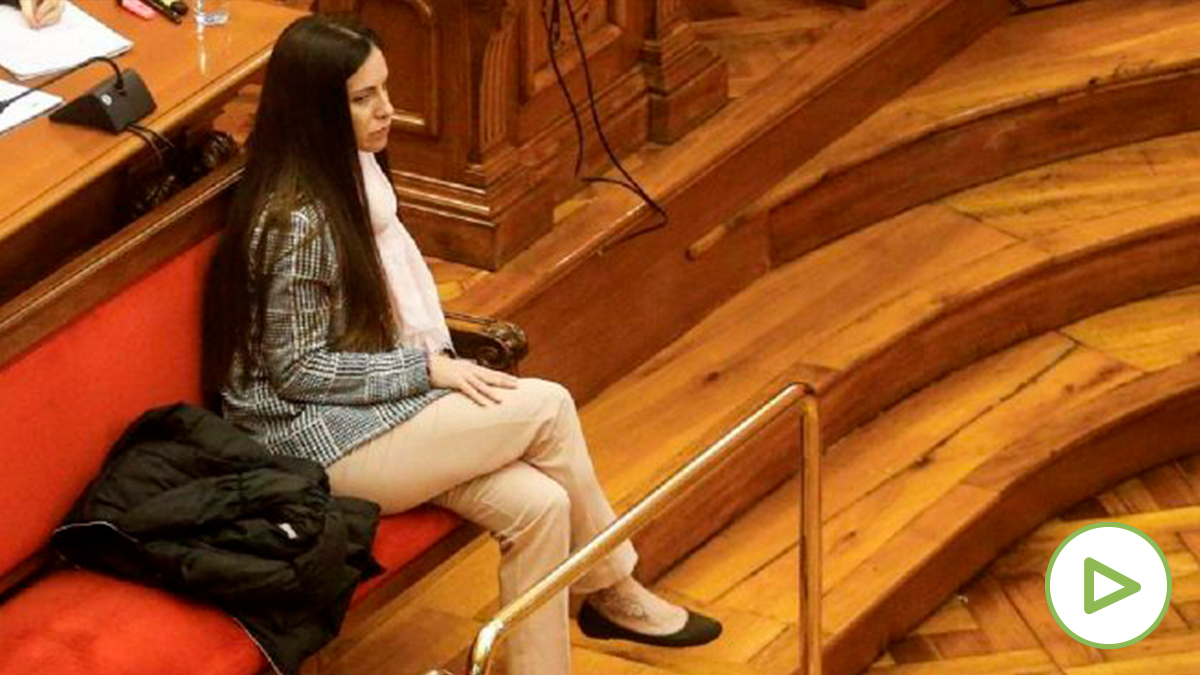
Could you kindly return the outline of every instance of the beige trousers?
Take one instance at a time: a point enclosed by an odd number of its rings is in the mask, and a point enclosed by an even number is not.
[[[428,500],[488,529],[500,544],[499,586],[502,604],[516,597],[615,519],[594,472],[573,400],[563,386],[538,379],[521,379],[514,390],[499,390],[500,403],[481,407],[460,393],[445,395],[388,433],[357,448],[329,468],[332,492],[379,502],[385,514],[401,512]],[[568,599],[563,593],[528,618],[507,640],[508,675],[567,675],[570,670]],[[637,557],[628,541],[583,577],[571,591],[583,594],[604,588],[631,574]]]

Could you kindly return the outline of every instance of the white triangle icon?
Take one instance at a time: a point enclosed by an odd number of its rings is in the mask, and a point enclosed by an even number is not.
[[[1117,582],[1098,572],[1093,572],[1094,578],[1094,596],[1093,600],[1100,600],[1115,592],[1122,590],[1123,586]]]

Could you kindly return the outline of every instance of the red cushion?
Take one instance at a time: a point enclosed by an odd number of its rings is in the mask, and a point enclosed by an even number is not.
[[[253,675],[265,668],[265,659],[240,627],[220,611],[183,601],[164,592],[83,571],[64,571],[51,574],[0,605],[0,675],[195,675]]]
[[[456,515],[439,508],[425,505],[400,514],[381,519],[372,550],[385,572],[359,585],[353,601],[358,602],[368,593],[392,579],[404,566],[460,525],[461,521]]]
[[[0,576],[40,547],[102,464],[109,448],[130,421],[149,408],[181,400],[196,402],[200,398],[199,359],[202,280],[214,239],[210,238],[119,293],[0,369],[0,446],[3,450],[5,471],[0,472],[0,512],[5,524],[0,530]]]
[[[71,570],[51,573],[0,605],[0,675],[194,675],[255,675],[265,668],[265,658],[243,630],[219,610],[182,599],[162,591],[84,571]],[[359,587],[355,602],[400,571],[404,565],[457,526],[460,520],[444,510],[425,506],[381,521],[374,551],[386,572]]]

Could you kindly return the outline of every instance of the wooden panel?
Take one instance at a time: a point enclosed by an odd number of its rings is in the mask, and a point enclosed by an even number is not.
[[[826,631],[841,636],[853,620],[876,626],[880,616],[871,612],[864,620],[857,614],[906,580],[924,564],[924,557],[954,537],[949,533],[970,526],[972,508],[983,508],[991,499],[974,489],[963,490],[962,482],[973,470],[1007,447],[1022,446],[1021,439],[1048,414],[1102,405],[1108,393],[1138,374],[1130,369],[1113,370],[1114,360],[1103,355],[1069,348],[1064,352],[1062,339],[1047,335],[984,361],[911,398],[836,446],[827,474],[841,478],[842,502],[853,500],[852,506],[831,513],[827,520]],[[873,465],[898,467],[886,482],[868,479],[860,485],[852,482],[858,468]],[[939,578],[931,577],[922,591],[948,590]],[[918,431],[905,436],[908,427],[922,429],[944,425],[940,434]],[[966,410],[958,410],[957,402],[964,391],[971,392]],[[850,461],[837,462],[838,455],[850,455]],[[906,465],[905,460],[916,453],[920,458]],[[1009,379],[998,387],[993,380]]]
[[[752,4],[734,3],[732,7],[719,3],[687,3],[693,20],[691,27],[703,43],[727,62],[729,71],[729,96],[736,99],[744,96],[770,77],[781,66],[811,48],[828,34],[834,25],[843,20],[855,20],[854,12],[828,4],[802,4],[781,0],[771,0]]]
[[[33,346],[39,341],[115,294],[135,279],[140,278],[220,228],[234,186],[241,175],[242,161],[231,162],[169,200],[153,213],[140,219],[92,250],[63,267],[22,295],[0,306],[0,363],[6,363]]]
[[[618,481],[627,468],[637,469],[645,453],[631,453],[628,448],[656,448],[669,438],[678,444],[691,443],[715,420],[725,418],[746,401],[762,397],[765,382],[793,379],[813,382],[826,392],[838,376],[837,371],[811,365],[811,353],[837,333],[873,317],[904,294],[938,282],[950,265],[965,264],[1005,247],[1012,240],[944,211],[898,221],[790,268],[774,272],[758,282],[601,395],[584,409],[584,421],[594,448],[615,455],[609,480]],[[821,411],[829,431],[829,410]],[[664,452],[677,452],[678,445],[664,448]]]
[[[558,86],[550,57],[550,47],[553,42],[560,71],[582,78],[580,57],[572,24],[572,16],[589,60],[593,59],[615,42],[620,40],[626,29],[619,19],[629,20],[629,0],[557,0],[553,3],[544,3],[539,0],[525,0],[520,27],[522,44],[521,75],[522,100],[532,99],[545,90]],[[556,8],[559,15],[559,34],[551,37],[546,24]]]
[[[917,143],[890,151],[875,161],[826,178],[812,190],[771,212],[773,259],[777,265],[858,228],[961,189],[1068,156],[1200,128],[1200,113],[1190,107],[1176,108],[1180,97],[1200,96],[1200,75],[1188,74],[1180,77],[1160,79],[1137,86],[1115,85],[1077,97],[1028,106],[933,134]],[[1123,111],[1137,109],[1142,112],[1131,120]],[[864,195],[861,185],[873,185],[873,189]]]
[[[397,172],[420,170],[428,178],[442,181],[461,180],[474,140],[472,105],[478,92],[472,88],[470,76],[471,41],[462,38],[468,32],[467,19],[460,2],[423,0],[361,0],[344,7],[321,6],[322,11],[352,10],[370,24],[379,36],[390,71],[389,92],[398,112],[398,124],[393,125],[389,142],[389,157],[392,169]]]
[[[442,117],[440,102],[441,83],[438,78],[443,68],[440,44],[441,32],[438,6],[429,0],[394,0],[390,2],[365,0],[361,3],[360,14],[363,20],[379,33],[385,45],[403,45],[403,49],[388,49],[388,64],[391,75],[389,86],[390,99],[395,109],[393,129],[434,137],[439,137]]]
[[[799,551],[795,548],[791,548],[756,572],[750,577],[742,581],[721,599],[721,604],[728,607],[739,608],[745,611],[756,611],[781,622],[796,624],[800,623],[799,605],[800,589],[798,576],[796,571],[799,567]]]
[[[644,18],[655,3],[648,0],[557,0],[562,24],[556,51],[559,69],[582,118],[589,119],[587,75],[591,74],[592,90],[599,100],[611,97],[610,89],[637,64],[638,52],[643,42],[646,30]],[[520,17],[520,108],[515,127],[515,139],[519,145],[544,134],[548,127],[563,127],[558,135],[574,134],[567,106],[549,58],[548,38],[543,19],[543,7],[551,4],[536,0],[525,0]],[[568,2],[574,9],[587,58],[587,74],[579,56],[568,13]],[[616,130],[605,127],[609,138],[625,146]],[[634,148],[646,138],[643,130]],[[563,162],[560,167],[572,166]]]
[[[694,553],[682,561],[661,579],[659,586],[707,602],[715,602],[741,581],[797,545],[800,523],[798,501],[800,488],[797,478],[792,478],[766,497],[757,502],[747,513],[723,529]]]
[[[999,651],[1011,651],[1038,648],[1039,642],[1005,594],[1001,586],[992,575],[986,575],[971,585],[966,592],[969,612],[975,617],[988,636],[991,644]]]
[[[1136,377],[1139,373],[1102,354],[1081,350],[1059,352],[1050,345],[1042,345],[1040,350],[1001,354],[1014,374],[983,375],[984,366],[995,368],[999,365],[990,360],[962,373],[964,386],[971,386],[989,402],[980,409],[968,403],[960,409],[950,387],[938,387],[910,398],[906,404],[870,426],[873,433],[896,437],[891,442],[874,444],[882,448],[921,451],[911,462],[885,479],[867,480],[842,493],[855,500],[844,508],[826,515],[825,584],[829,589],[859,574],[865,562],[876,557],[879,549],[892,538],[898,536],[923,510],[930,508],[957,486],[971,471],[989,460],[998,439],[1016,438],[1033,425],[1068,408],[1083,405]],[[957,417],[962,421],[921,444],[917,436],[905,434],[909,420],[934,420]],[[853,455],[874,445],[865,438],[851,436],[835,447],[834,452]],[[996,390],[980,384],[979,378],[986,380],[1005,378],[1008,389],[999,396],[989,396]],[[855,475],[842,471],[843,476]]]
[[[1163,668],[1179,667],[1190,673],[1193,655],[1200,647],[1200,633],[1195,632],[1195,595],[1198,565],[1195,549],[1181,546],[1180,540],[1194,536],[1198,526],[1200,494],[1179,484],[1196,460],[1195,454],[1187,459],[1160,465],[1084,502],[1097,504],[1121,501],[1117,493],[1137,487],[1140,501],[1172,503],[1176,506],[1136,515],[1122,515],[1121,511],[1083,509],[1091,514],[1080,518],[1075,507],[1043,525],[995,562],[985,574],[962,590],[968,608],[979,616],[979,626],[991,636],[1020,635],[1020,640],[995,639],[990,651],[999,655],[1019,650],[1040,649],[1064,672],[1110,672],[1127,673],[1172,672]],[[1049,561],[1062,539],[1083,526],[1116,519],[1142,530],[1154,539],[1166,553],[1175,583],[1169,608],[1160,626],[1145,639],[1124,649],[1099,651],[1087,649],[1069,639],[1049,616],[1044,603],[1044,576]],[[957,626],[943,624],[936,615],[917,629],[915,635],[939,644],[938,639],[952,634],[944,631]],[[925,668],[940,668],[947,672],[958,672],[959,658],[941,651],[921,660]],[[872,673],[892,664],[880,661]],[[988,612],[978,612],[981,602],[990,608]]]
[[[1071,355],[1075,345],[1060,336],[1049,334],[1031,340],[979,362],[940,381],[936,387],[910,396],[889,410],[886,417],[856,429],[841,439],[826,461],[826,497],[822,507],[827,518],[844,512],[860,500],[900,476],[924,476],[926,467],[937,469],[936,464],[945,457],[941,450],[947,439],[989,413],[1003,400],[1018,393]]]
[[[1006,592],[1025,622],[1040,638],[1044,647],[1052,660],[1060,667],[1083,666],[1105,662],[1101,650],[1078,642],[1059,628],[1047,603],[1046,583],[1044,574],[1030,574],[1008,580],[1005,584]]]
[[[918,387],[903,382],[931,364],[966,364],[998,348],[1150,294],[1190,285],[1200,273],[1191,262],[1200,250],[1200,232],[1187,232],[1191,227],[1168,216],[1161,234],[1144,238],[1119,233],[1150,215],[1130,212],[1066,230],[1032,244],[1030,250],[1017,245],[966,270],[958,279],[947,277],[937,296],[914,295],[887,308],[898,315],[928,306],[939,308],[928,319],[908,329],[904,339],[891,341],[858,366],[847,369],[849,375],[827,393],[828,419],[834,430],[851,428]],[[1029,262],[1019,263],[1020,275],[1004,270],[1014,257],[1034,256],[1045,248],[1056,256],[1033,267]],[[1092,237],[1114,237],[1105,243],[1083,244]],[[1157,212],[1166,214],[1172,207],[1164,204]],[[920,386],[930,380],[918,379],[912,384]],[[1107,281],[1103,284],[1090,283],[1099,277]],[[1022,317],[1018,323],[1003,317]]]
[[[728,70],[725,61],[700,42],[688,21],[687,5],[681,0],[656,0],[649,25],[648,36],[640,54],[647,75],[650,93],[650,140],[662,144],[673,143],[723,106],[728,101]]]
[[[678,213],[671,227],[639,238],[588,261],[538,297],[535,302],[512,313],[513,320],[524,327],[533,346],[523,372],[563,382],[580,400],[588,400],[615,378],[636,366],[711,310],[767,271],[766,239],[763,232],[750,227],[735,232],[698,260],[689,260],[685,252],[711,221]],[[637,332],[627,330],[631,316],[636,318]],[[630,283],[637,278],[636,291],[630,292]]]

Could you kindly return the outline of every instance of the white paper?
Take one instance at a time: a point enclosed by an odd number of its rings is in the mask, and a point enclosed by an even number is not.
[[[64,2],[64,9],[60,22],[38,29],[31,28],[18,8],[0,6],[0,64],[16,78],[23,80],[63,70],[96,56],[114,56],[130,49],[131,42],[69,2]]]
[[[39,91],[32,93],[9,105],[0,114],[0,134],[10,129],[47,112],[62,104],[63,98]],[[22,93],[26,88],[0,80],[0,101],[9,100]]]

